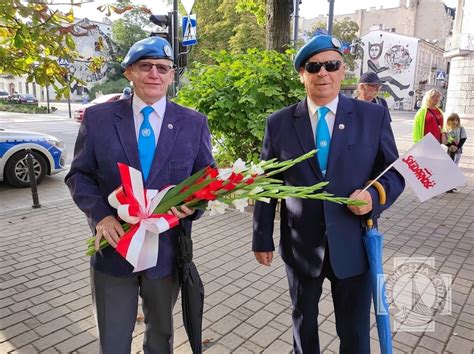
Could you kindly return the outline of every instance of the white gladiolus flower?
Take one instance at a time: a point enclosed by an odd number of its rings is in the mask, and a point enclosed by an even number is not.
[[[230,176],[232,172],[232,169],[230,168],[226,168],[224,169],[219,169],[218,172],[219,173],[218,178],[220,180],[227,180]]]
[[[219,214],[224,214],[226,209],[228,208],[228,205],[217,200],[212,200],[210,201],[209,201],[207,206],[207,210],[210,210],[210,216],[213,216]]]
[[[263,198],[259,198],[258,201],[264,202],[266,203],[270,203],[270,198],[269,198],[261,197]]]
[[[252,161],[250,169],[250,174],[253,175],[260,175],[264,173],[263,167],[262,169],[259,165],[255,165]]]
[[[240,173],[246,170],[246,165],[245,161],[244,161],[240,158],[234,162],[232,169],[235,174]]]
[[[248,200],[247,198],[244,198],[240,199],[236,199],[232,201],[232,203],[236,209],[237,209],[241,212],[244,212],[246,206],[248,206]]]

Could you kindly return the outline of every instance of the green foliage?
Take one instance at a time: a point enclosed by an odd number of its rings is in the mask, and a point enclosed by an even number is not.
[[[348,18],[343,19],[338,21],[333,22],[333,35],[337,38],[343,42],[351,44],[353,40],[357,38],[357,34],[359,30],[357,23],[353,21]],[[345,63],[351,71],[355,69],[355,61],[357,57],[349,53],[343,54]],[[311,35],[318,29],[326,29],[326,24],[322,22],[319,22],[314,25],[310,34]]]
[[[130,82],[125,78],[123,77],[119,79],[111,81],[107,81],[101,84],[96,85],[91,89],[89,93],[89,96],[92,100],[95,96],[95,93],[99,91],[100,91],[104,94],[115,93],[121,93],[125,87],[130,87]]]
[[[265,23],[266,18],[265,5],[265,0],[238,0],[237,3],[236,10],[240,13],[252,13],[255,17],[257,19],[257,23],[262,27]]]
[[[216,158],[220,165],[228,165],[239,157],[249,161],[257,161],[263,139],[265,120],[270,114],[286,106],[296,103],[305,95],[303,86],[300,82],[298,76],[293,67],[291,59],[292,51],[281,53],[274,51],[263,51],[255,49],[251,49],[243,54],[234,54],[224,51],[212,53],[212,58],[215,64],[208,65],[198,64],[189,74],[190,83],[179,91],[176,100],[179,103],[197,110],[208,116],[210,129],[213,136],[213,144],[218,150]]]
[[[48,113],[47,111],[47,107],[45,106],[40,106],[36,104],[32,105],[33,104],[23,104],[9,103],[2,100],[0,100],[0,111],[12,112],[19,113],[30,113],[34,114],[43,113],[43,114]],[[51,112],[54,112],[58,109],[55,107],[50,107]]]
[[[0,1],[0,74],[10,74],[16,76],[27,75],[27,82],[35,82],[42,86],[53,85],[58,96],[69,94],[69,87],[66,83],[67,70],[58,64],[57,59],[62,58],[71,61],[78,56],[75,50],[75,44],[71,37],[72,25],[74,18],[72,11],[66,14],[49,9],[46,5],[36,2],[28,2],[17,0]]]
[[[205,52],[225,50],[235,54],[240,53],[245,53],[247,49],[254,48],[265,49],[265,36],[264,25],[260,23],[250,9],[244,8],[239,5],[243,0],[197,0],[192,11],[197,14],[198,24],[198,45],[194,46],[189,56],[189,63],[199,62],[202,63],[212,63],[212,59]]]
[[[124,12],[122,17],[114,22],[112,28],[112,37],[114,42],[117,46],[117,56],[120,61],[125,56],[129,48],[136,42],[144,38],[148,37],[149,34],[143,29],[149,27],[150,27],[149,14],[140,7],[134,7],[131,9]],[[124,7],[129,6],[125,4],[117,4],[117,7]]]

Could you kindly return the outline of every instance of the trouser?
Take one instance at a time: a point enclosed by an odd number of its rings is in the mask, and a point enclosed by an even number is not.
[[[146,328],[144,334],[143,349],[146,354],[173,353],[173,308],[176,302],[179,290],[179,283],[177,274],[163,278],[155,279],[150,279],[143,272],[128,278],[116,277],[91,269],[91,284],[93,308],[99,335],[100,353],[109,354],[127,354],[131,353],[132,334],[134,330],[137,316],[138,296],[142,297],[142,306]]]
[[[329,261],[328,248],[326,254],[321,275],[316,278],[310,277],[297,272],[288,266],[286,268],[289,284],[289,288],[293,309],[292,313],[293,327],[294,353],[299,354],[320,353],[320,348],[318,330],[318,316],[319,312],[318,305],[322,291],[322,285],[325,278],[330,280],[336,320],[336,330],[340,340],[340,353],[357,354],[370,353],[370,317],[371,289],[369,272],[345,279],[338,279],[335,275]]]

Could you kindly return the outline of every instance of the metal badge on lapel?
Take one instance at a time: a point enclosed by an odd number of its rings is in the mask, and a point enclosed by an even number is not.
[[[343,124],[339,124],[338,128],[341,130],[345,129],[345,125]]]
[[[168,126],[168,129],[173,129],[173,125],[172,124],[168,124],[167,128]]]

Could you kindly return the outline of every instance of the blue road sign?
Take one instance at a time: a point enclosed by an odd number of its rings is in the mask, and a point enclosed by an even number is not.
[[[183,39],[182,43],[184,46],[188,46],[197,44],[196,31],[196,16],[197,15],[193,14],[188,16],[183,16],[182,22],[183,30]]]

